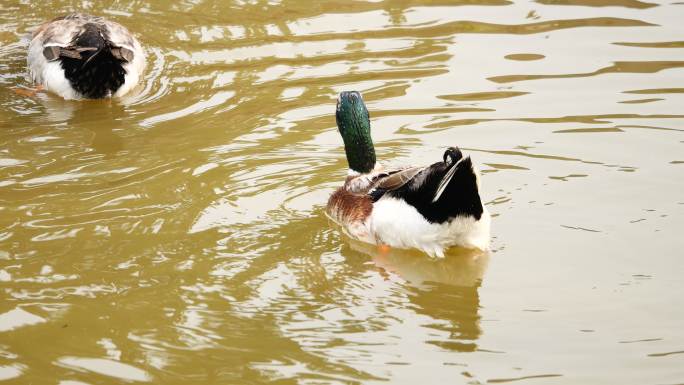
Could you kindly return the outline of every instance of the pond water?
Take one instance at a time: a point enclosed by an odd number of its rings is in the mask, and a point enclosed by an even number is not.
[[[322,1],[49,1],[3,0],[0,6],[0,379],[9,383],[69,385],[131,383],[188,384],[475,384],[511,382],[537,384],[680,384],[684,382],[684,28],[683,1],[600,0]],[[445,146],[458,144],[482,170],[483,198],[493,216],[492,250],[485,254],[454,249],[442,261],[398,249],[387,253],[347,240],[324,216],[325,201],[346,175],[346,160],[334,119],[335,97],[342,90],[361,90],[369,107],[378,157],[389,164],[425,164],[440,160]],[[149,63],[141,89],[120,100],[68,102],[44,93],[28,96],[13,91],[31,86],[26,77],[26,47],[33,26],[74,9],[102,15],[127,25],[145,45]]]

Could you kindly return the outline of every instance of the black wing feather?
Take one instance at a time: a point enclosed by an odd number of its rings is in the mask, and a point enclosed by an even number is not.
[[[374,202],[385,196],[401,199],[413,206],[431,223],[443,223],[459,216],[472,216],[479,220],[483,212],[483,208],[478,190],[476,174],[469,157],[457,162],[438,162],[426,167],[405,170],[402,175],[393,174],[377,182],[375,187],[369,193]],[[456,167],[440,193],[438,199],[434,199],[442,182],[453,167]],[[394,176],[394,180],[385,180]]]

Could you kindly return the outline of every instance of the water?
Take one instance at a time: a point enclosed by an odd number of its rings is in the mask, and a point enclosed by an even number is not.
[[[2,1],[0,15],[0,378],[16,384],[254,384],[270,382],[312,384],[475,384],[479,383],[596,384],[678,384],[684,382],[683,229],[684,223],[684,3],[676,1],[589,0],[521,2],[491,1],[284,2],[138,1]],[[344,238],[324,217],[325,200],[346,174],[344,154],[333,118],[336,93],[353,89],[362,91],[370,109],[378,158],[393,164],[423,164],[439,160],[445,145],[460,145],[483,170],[483,196],[493,217],[492,251],[486,255],[453,249],[444,261],[396,250],[386,254]],[[140,91],[122,100],[69,102],[44,94],[29,98],[11,90],[27,87],[25,52],[32,26],[75,8],[102,15],[126,24],[146,46],[149,65]]]

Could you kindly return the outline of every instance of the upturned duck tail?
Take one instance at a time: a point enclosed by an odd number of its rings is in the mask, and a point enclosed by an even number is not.
[[[432,205],[439,208],[446,215],[450,217],[461,215],[471,215],[479,219],[483,211],[479,193],[479,176],[472,163],[470,157],[464,157],[459,149],[455,147],[449,147],[443,154],[443,164],[442,175],[432,197]]]

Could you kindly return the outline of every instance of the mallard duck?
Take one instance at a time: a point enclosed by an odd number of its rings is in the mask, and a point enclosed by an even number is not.
[[[442,160],[427,166],[416,167],[384,168],[376,163],[376,155],[371,137],[369,113],[359,92],[341,92],[337,102],[336,117],[338,129],[343,139],[349,170],[344,184],[330,196],[325,213],[351,237],[368,243],[399,248],[416,248],[432,256],[443,257],[445,249],[454,246],[484,250],[488,248],[489,240],[490,216],[479,195],[479,174],[469,157],[465,157],[457,147],[449,147],[443,154]]]
[[[118,97],[130,91],[139,81],[145,66],[145,59],[142,47],[138,41],[126,28],[119,24],[100,17],[84,14],[76,13],[56,18],[43,24],[36,29],[29,45],[27,61],[30,74],[36,84],[67,99]]]

